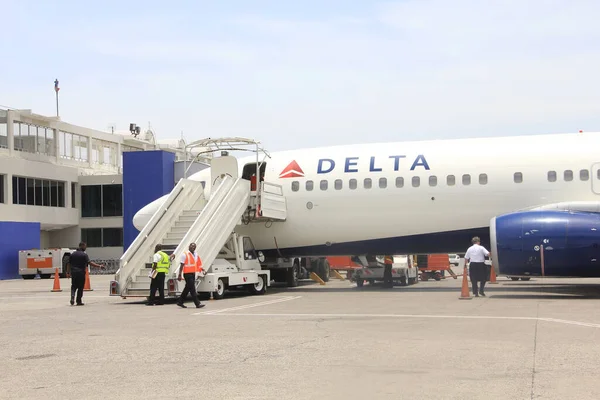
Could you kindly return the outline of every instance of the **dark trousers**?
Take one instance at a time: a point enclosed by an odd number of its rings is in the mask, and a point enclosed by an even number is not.
[[[484,290],[487,279],[487,266],[485,263],[471,262],[469,266],[469,270],[473,293],[475,295],[484,293]],[[479,291],[478,288],[478,282],[479,284]]]
[[[71,271],[71,298],[75,297],[77,291],[77,300],[76,298],[77,303],[81,303],[82,301],[83,292],[85,284],[85,272],[81,271]]]
[[[183,304],[188,294],[191,294],[192,299],[195,305],[199,305],[200,303],[197,294],[195,286],[195,273],[185,273],[183,275],[186,283],[185,287],[182,292],[179,301],[180,304]]]
[[[387,263],[384,267],[384,272],[383,276],[384,284],[385,287],[393,287],[392,270],[392,265],[388,264]]]
[[[149,303],[155,303],[155,293],[158,288],[159,298],[158,304],[164,304],[164,294],[165,272],[158,272],[155,278],[151,280]]]

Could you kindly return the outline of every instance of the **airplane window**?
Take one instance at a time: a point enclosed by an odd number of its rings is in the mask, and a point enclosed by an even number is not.
[[[312,191],[314,186],[314,184],[312,180],[308,180],[307,182],[306,180],[306,190],[308,191]]]
[[[488,179],[487,174],[480,174],[479,177],[479,184],[484,185],[486,185],[488,183]]]
[[[350,179],[349,182],[349,187],[352,191],[353,190],[357,189],[357,180],[355,179]]]
[[[420,185],[420,177],[416,176],[415,175],[412,179],[412,186],[415,187],[419,187]]]
[[[571,170],[565,170],[564,173],[564,180],[567,181],[572,181],[573,179],[573,171]]]
[[[454,175],[448,175],[447,178],[447,185],[450,186],[454,186],[456,183],[456,179]]]
[[[582,169],[584,170],[580,170],[580,180],[584,181],[588,181],[589,179],[589,171],[586,169]]]
[[[437,177],[435,176],[430,176],[429,179],[429,185],[433,187],[433,186],[437,186]]]
[[[548,181],[551,182],[556,182],[557,179],[557,175],[556,171],[549,171],[547,175]]]
[[[517,183],[522,183],[523,181],[523,174],[521,172],[518,172],[514,173],[514,182]]]
[[[323,190],[323,191],[328,189],[328,181],[326,180],[321,180],[320,183],[320,189]]]
[[[471,176],[468,174],[464,174],[462,177],[462,181],[463,185],[470,185],[471,183]]]
[[[598,169],[597,172],[597,179],[599,179],[600,181],[600,169]]]
[[[293,181],[291,187],[293,192],[299,191],[299,181]]]
[[[370,178],[366,178],[365,180],[364,178],[364,188],[366,189],[370,189],[372,186],[372,180]]]
[[[341,190],[343,185],[343,183],[341,179],[336,179],[338,180],[335,180],[334,184],[334,188],[337,190]]]
[[[404,181],[403,177],[397,177],[396,180],[396,187],[398,188],[402,188],[404,185]],[[600,170],[599,171],[600,173]],[[599,175],[600,177],[600,174]]]
[[[382,188],[382,189],[387,187],[387,179],[383,177],[379,179],[379,187]]]

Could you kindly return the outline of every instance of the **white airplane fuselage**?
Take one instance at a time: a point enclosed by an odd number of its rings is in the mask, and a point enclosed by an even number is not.
[[[382,254],[412,254],[420,252],[464,252],[470,245],[470,237],[480,235],[484,244],[489,243],[490,218],[531,207],[570,201],[600,201],[599,151],[600,133],[564,134],[351,145],[275,152],[266,161],[265,181],[282,185],[287,204],[287,221],[270,224],[257,223],[239,227],[237,232],[251,236],[256,249],[288,256]],[[141,229],[164,199],[163,197],[145,207],[133,218],[136,228]],[[206,193],[210,193],[210,169],[192,175],[190,179],[207,182]],[[245,164],[256,163],[256,156],[239,159],[240,177]]]

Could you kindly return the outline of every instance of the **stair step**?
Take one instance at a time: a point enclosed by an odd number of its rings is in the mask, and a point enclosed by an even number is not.
[[[192,222],[192,223],[197,219],[197,215],[182,215],[178,218],[178,222]]]
[[[190,227],[180,226],[173,226],[169,232],[170,233],[180,233],[184,234],[188,232]]]
[[[192,226],[195,220],[190,220],[192,221],[176,221],[173,227],[182,227],[188,229]]]
[[[168,233],[164,238],[164,240],[172,239],[175,240],[181,241],[184,237],[186,233],[187,232],[176,232],[172,233]]]
[[[180,214],[183,216],[192,216],[197,217],[201,212],[201,210],[185,210]]]
[[[165,237],[167,238],[164,238],[162,244],[165,245],[169,245],[176,246],[180,244],[181,240],[182,239],[177,239],[169,238]]]

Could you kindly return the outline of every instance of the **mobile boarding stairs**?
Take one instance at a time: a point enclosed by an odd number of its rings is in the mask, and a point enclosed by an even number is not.
[[[241,150],[248,151],[243,147],[252,146],[257,154],[256,171],[265,171],[264,161],[259,161],[259,153],[269,156],[255,141],[239,138],[207,139],[192,143],[187,147],[204,149],[204,153],[221,150],[221,156],[211,159],[210,184],[185,178],[179,181],[120,259],[120,264],[114,280],[110,282],[110,295],[124,297],[149,297],[150,274],[155,245],[161,243],[166,254],[176,254],[165,278],[165,298],[179,296],[185,285],[185,281],[177,281],[180,265],[180,258],[192,242],[197,243],[196,252],[201,258],[206,275],[195,282],[199,293],[212,293],[215,299],[222,298],[226,287],[245,286],[256,294],[262,294],[270,284],[270,271],[262,270],[250,238],[239,236],[234,232],[236,226],[242,223],[285,221],[287,213],[287,205],[281,186],[262,181],[253,189],[250,180],[239,177],[238,160],[227,152]]]

